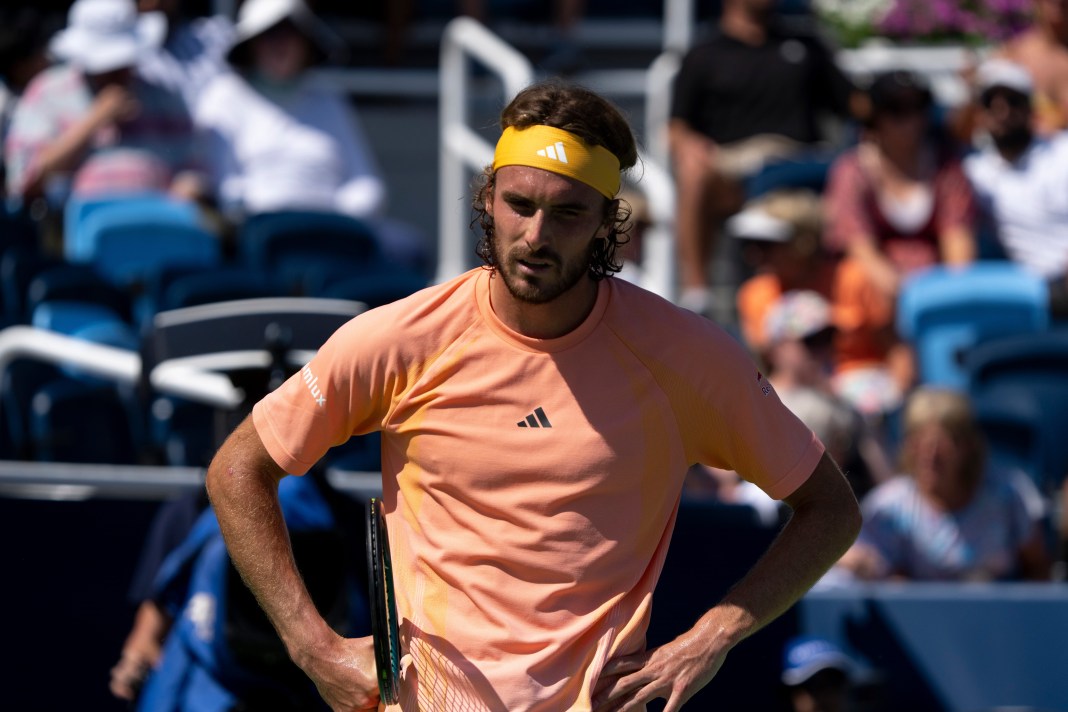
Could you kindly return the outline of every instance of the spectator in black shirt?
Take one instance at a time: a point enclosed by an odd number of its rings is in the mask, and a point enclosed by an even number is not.
[[[745,198],[743,182],[769,160],[790,156],[821,141],[818,119],[824,111],[846,118],[854,93],[852,84],[835,63],[830,49],[815,35],[786,29],[775,17],[775,0],[723,0],[723,12],[713,37],[688,51],[675,82],[670,125],[670,142],[678,195],[678,254],[683,306],[711,316],[712,303],[707,274],[720,224],[740,208]]]

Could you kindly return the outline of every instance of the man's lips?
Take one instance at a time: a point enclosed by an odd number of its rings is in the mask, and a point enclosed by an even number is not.
[[[525,257],[516,257],[516,262],[519,267],[525,270],[533,273],[545,271],[555,266],[556,261],[549,257],[539,257],[527,256]]]

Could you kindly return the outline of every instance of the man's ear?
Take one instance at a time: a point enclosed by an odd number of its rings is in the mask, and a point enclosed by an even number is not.
[[[493,217],[494,187],[493,185],[487,185],[484,196],[484,208],[487,215],[491,218]]]

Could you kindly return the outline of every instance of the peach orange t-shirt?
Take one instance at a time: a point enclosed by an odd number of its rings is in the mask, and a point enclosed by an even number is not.
[[[742,347],[717,326],[625,281],[602,280],[594,309],[580,326],[561,338],[540,341],[513,332],[494,315],[489,300],[490,270],[476,270],[355,318],[330,338],[308,365],[254,407],[254,424],[270,454],[287,471],[299,474],[353,434],[382,431],[383,486],[406,659],[400,705],[402,710],[588,710],[598,674],[608,659],[643,650],[655,585],[665,558],[687,467],[695,462],[736,470],[776,498],[787,496],[809,477],[824,447],[782,404]]]

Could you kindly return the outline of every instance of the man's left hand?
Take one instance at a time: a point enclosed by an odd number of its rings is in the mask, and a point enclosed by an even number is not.
[[[593,712],[626,712],[632,710],[644,710],[647,703],[654,699],[662,698],[668,700],[663,712],[676,712],[717,674],[727,655],[727,650],[715,651],[692,630],[673,641],[654,650],[611,660],[605,665],[594,692]]]

